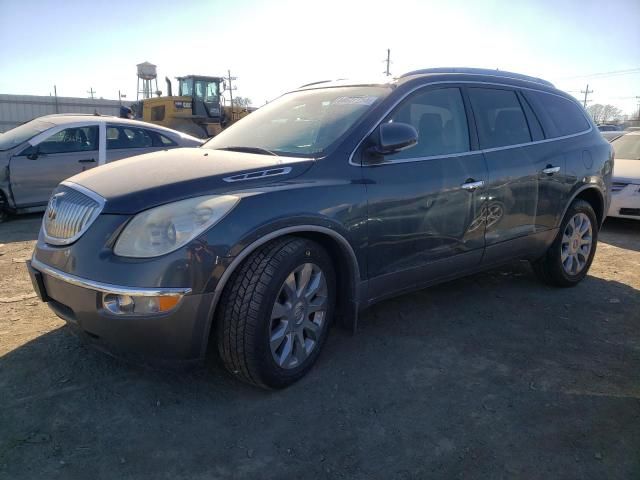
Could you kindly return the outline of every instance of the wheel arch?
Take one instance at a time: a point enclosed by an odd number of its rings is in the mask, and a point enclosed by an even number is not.
[[[605,200],[604,195],[599,187],[594,185],[588,184],[590,185],[584,185],[574,192],[570,200],[565,206],[561,216],[559,218],[559,222],[558,227],[559,227],[567,212],[571,204],[577,199],[581,199],[587,202],[591,205],[595,212],[599,227],[601,227],[606,217],[605,204]]]
[[[574,200],[579,199],[583,200],[590,204],[595,212],[599,227],[601,227],[606,216],[604,195],[602,193],[600,189],[594,186],[587,185],[577,191],[565,209],[562,217],[563,219],[569,206]]]
[[[337,319],[340,324],[354,333],[357,325],[360,285],[361,281],[360,270],[354,249],[346,238],[331,228],[315,225],[298,225],[279,229],[263,236],[247,246],[239,253],[225,270],[215,288],[212,303],[207,320],[208,324],[204,333],[203,346],[200,354],[205,355],[212,328],[220,299],[224,290],[233,274],[249,255],[264,245],[272,241],[285,236],[291,236],[303,238],[315,241],[327,250],[334,262],[337,278],[337,292],[347,292],[347,295],[338,295],[336,309]]]

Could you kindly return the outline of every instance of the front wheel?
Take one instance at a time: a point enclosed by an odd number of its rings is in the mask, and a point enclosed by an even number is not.
[[[0,223],[4,222],[5,221],[9,218],[9,214],[8,203],[2,191],[0,191]]]
[[[575,286],[586,276],[591,265],[595,254],[598,236],[598,227],[597,218],[593,209],[589,203],[583,200],[575,200],[569,208],[562,222],[556,238],[544,256],[540,259],[532,263],[535,272],[540,279],[546,283],[556,286],[565,287]]]
[[[227,370],[248,383],[267,388],[283,388],[293,383],[305,375],[315,362],[325,341],[332,318],[335,304],[335,272],[330,258],[324,249],[314,241],[293,237],[286,237],[270,243],[251,254],[233,275],[222,296],[217,321],[217,337],[219,354]]]

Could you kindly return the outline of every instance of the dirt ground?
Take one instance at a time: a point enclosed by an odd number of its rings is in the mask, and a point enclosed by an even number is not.
[[[640,222],[607,220],[589,277],[575,289],[552,289],[537,282],[524,262],[383,302],[364,314],[356,337],[334,328],[319,362],[306,378],[285,391],[263,392],[230,379],[213,356],[205,368],[185,373],[157,371],[131,366],[82,345],[44,304],[34,298],[23,261],[30,256],[40,219],[35,215],[0,225],[0,479],[59,478],[146,478],[151,479],[300,478],[411,479],[415,478],[640,479]]]

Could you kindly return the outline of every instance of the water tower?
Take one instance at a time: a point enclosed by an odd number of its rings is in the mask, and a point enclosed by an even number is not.
[[[137,84],[137,101],[142,93],[142,99],[147,99],[152,97],[154,92],[152,88],[152,81],[155,81],[155,92],[159,97],[162,93],[158,90],[156,66],[148,62],[137,64],[137,75],[138,79]]]

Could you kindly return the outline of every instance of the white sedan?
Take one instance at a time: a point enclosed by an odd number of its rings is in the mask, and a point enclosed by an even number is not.
[[[627,133],[611,142],[615,152],[615,163],[613,175],[612,196],[611,204],[609,209],[608,216],[626,218],[640,220],[640,131]]]

